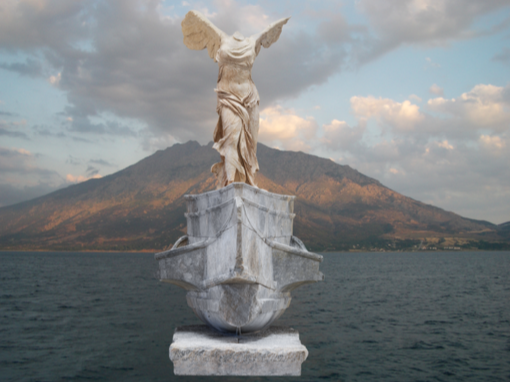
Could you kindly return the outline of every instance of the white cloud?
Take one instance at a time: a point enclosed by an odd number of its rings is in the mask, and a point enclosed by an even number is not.
[[[405,175],[405,172],[402,170],[400,170],[392,167],[388,169],[389,173],[393,174],[394,175]]]
[[[492,85],[478,84],[471,91],[464,93],[459,97],[450,99],[445,99],[441,97],[429,100],[428,105],[429,109],[433,111],[448,114],[457,119],[462,120],[466,127],[470,127],[474,129],[489,129],[496,132],[504,131],[509,129],[510,119],[510,101],[504,97],[505,91],[509,92],[510,86],[505,88]]]
[[[445,141],[437,142],[437,146],[448,150],[453,150],[454,148],[447,140],[443,140]]]
[[[25,149],[21,148],[14,148],[13,150],[20,154],[27,156],[32,156],[32,153],[29,151]]]
[[[352,109],[356,116],[362,118],[376,118],[381,124],[385,124],[398,131],[406,131],[413,130],[415,126],[418,122],[422,121],[424,117],[420,110],[419,106],[413,104],[407,100],[401,103],[390,99],[370,96],[366,97],[355,96],[350,99]]]
[[[479,141],[482,147],[488,150],[493,151],[493,150],[498,151],[503,149],[506,147],[506,143],[501,137],[497,136],[481,135],[479,139]]]
[[[443,88],[440,87],[436,84],[434,84],[429,88],[429,92],[436,95],[442,96],[444,95],[444,91]]]
[[[145,129],[141,134],[143,138],[141,145],[144,151],[152,152],[165,149],[179,142],[170,134],[164,133],[156,135],[148,129]]]
[[[359,126],[351,127],[344,121],[336,120],[323,126],[324,134],[322,138],[315,138],[328,148],[327,156],[347,158],[343,161],[365,174],[374,177],[390,188],[421,201],[435,205],[471,218],[484,219],[499,223],[510,220],[510,152],[509,148],[510,124],[510,86],[504,87],[480,84],[469,91],[449,100],[439,97],[428,100],[427,107],[423,110],[409,101],[399,102],[388,98],[368,96],[356,96],[351,98],[351,107]],[[317,148],[315,153],[322,154]],[[315,147],[322,147],[311,143]]]
[[[341,149],[348,150],[362,139],[366,126],[366,120],[361,119],[358,125],[354,127],[350,127],[345,121],[340,121],[335,119],[329,124],[323,125],[324,134],[321,140],[326,146],[332,149]]]
[[[102,176],[98,174],[96,174],[90,177],[87,177],[82,175],[78,175],[76,176],[71,174],[67,174],[66,177],[66,181],[70,183],[80,183],[86,181],[90,179],[97,179],[102,178]]]
[[[60,72],[55,76],[53,76],[53,75],[48,78],[48,80],[52,86],[58,87],[60,83],[61,79],[61,74]]]
[[[308,117],[304,118],[298,115],[295,110],[289,109],[285,109],[279,106],[265,108],[260,114],[260,118],[259,141],[272,146],[278,146],[287,150],[300,151],[308,151],[312,148],[310,144],[316,134],[318,129],[318,125],[313,117]]]

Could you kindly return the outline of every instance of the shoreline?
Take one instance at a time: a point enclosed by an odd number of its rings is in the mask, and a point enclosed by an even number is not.
[[[357,250],[337,250],[315,251],[310,251],[313,252],[328,254],[337,253],[423,253],[446,252],[450,253],[469,252],[510,252],[510,249],[468,249],[452,250],[448,249],[428,250],[386,250],[382,251],[378,250]],[[155,250],[78,250],[73,250],[61,249],[57,250],[51,249],[0,249],[0,253],[7,252],[62,252],[85,253],[154,253],[154,254],[162,251],[161,249]]]

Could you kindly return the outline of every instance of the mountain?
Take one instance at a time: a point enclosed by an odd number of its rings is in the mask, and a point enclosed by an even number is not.
[[[135,164],[109,176],[80,183],[27,202],[0,208],[0,249],[135,250],[162,250],[186,232],[184,194],[204,192],[215,188],[215,180],[210,171],[211,165],[219,160],[219,156],[210,143],[207,147],[191,141],[159,151]],[[489,243],[504,246],[510,240],[508,225],[497,226],[488,222],[468,219],[404,196],[347,166],[339,165],[330,160],[299,152],[281,151],[258,144],[260,172],[257,177],[259,187],[275,193],[296,195],[294,231],[312,250],[337,250],[353,248],[402,248],[437,244],[471,246],[477,243]]]

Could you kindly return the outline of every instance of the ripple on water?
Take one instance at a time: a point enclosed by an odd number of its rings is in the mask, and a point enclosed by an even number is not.
[[[510,286],[510,252],[474,252],[470,253],[359,253],[326,254],[322,269],[326,276],[324,282],[296,289],[290,307],[277,324],[295,327],[310,352],[304,365],[301,381],[507,381],[510,377],[510,305],[508,301]],[[174,328],[179,325],[199,323],[186,303],[185,292],[176,287],[159,283],[153,276],[156,265],[151,254],[73,253],[2,253],[0,275],[0,363],[2,381],[57,381],[85,379],[103,381],[196,381],[196,378],[176,378],[167,354]],[[228,381],[243,381],[247,379],[232,377]],[[269,378],[254,378],[250,381],[267,381]],[[291,381],[295,378],[278,378],[278,381]],[[222,378],[209,378],[208,381],[222,381]]]

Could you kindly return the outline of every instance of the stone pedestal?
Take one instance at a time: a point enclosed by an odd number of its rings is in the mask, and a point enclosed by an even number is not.
[[[186,195],[187,209],[187,235],[178,240],[171,249],[155,255],[159,268],[160,281],[177,285],[187,290],[187,303],[203,322],[222,332],[245,333],[263,330],[283,314],[291,302],[291,292],[298,287],[323,280],[324,276],[318,269],[323,259],[320,255],[309,252],[301,241],[293,235],[294,196],[274,194],[242,183],[233,183],[225,188],[196,195]]]
[[[176,330],[170,350],[170,358],[173,362],[175,375],[300,376],[302,363],[309,353],[300,342],[298,332],[288,328],[270,326],[288,307],[291,301],[291,292],[298,287],[320,281],[325,278],[318,268],[323,259],[320,255],[309,252],[301,241],[293,235],[294,196],[274,194],[242,183],[233,183],[221,189],[197,195],[186,195],[187,211],[187,235],[180,238],[171,249],[156,254],[160,280],[187,289],[187,303],[207,326],[191,326],[181,327]]]
[[[301,365],[308,356],[308,351],[300,342],[298,332],[291,328],[285,327],[272,327],[260,332],[238,335],[232,334],[222,334],[204,325],[179,326],[175,331],[169,353],[174,366],[174,374],[179,375],[215,376],[301,376]]]

